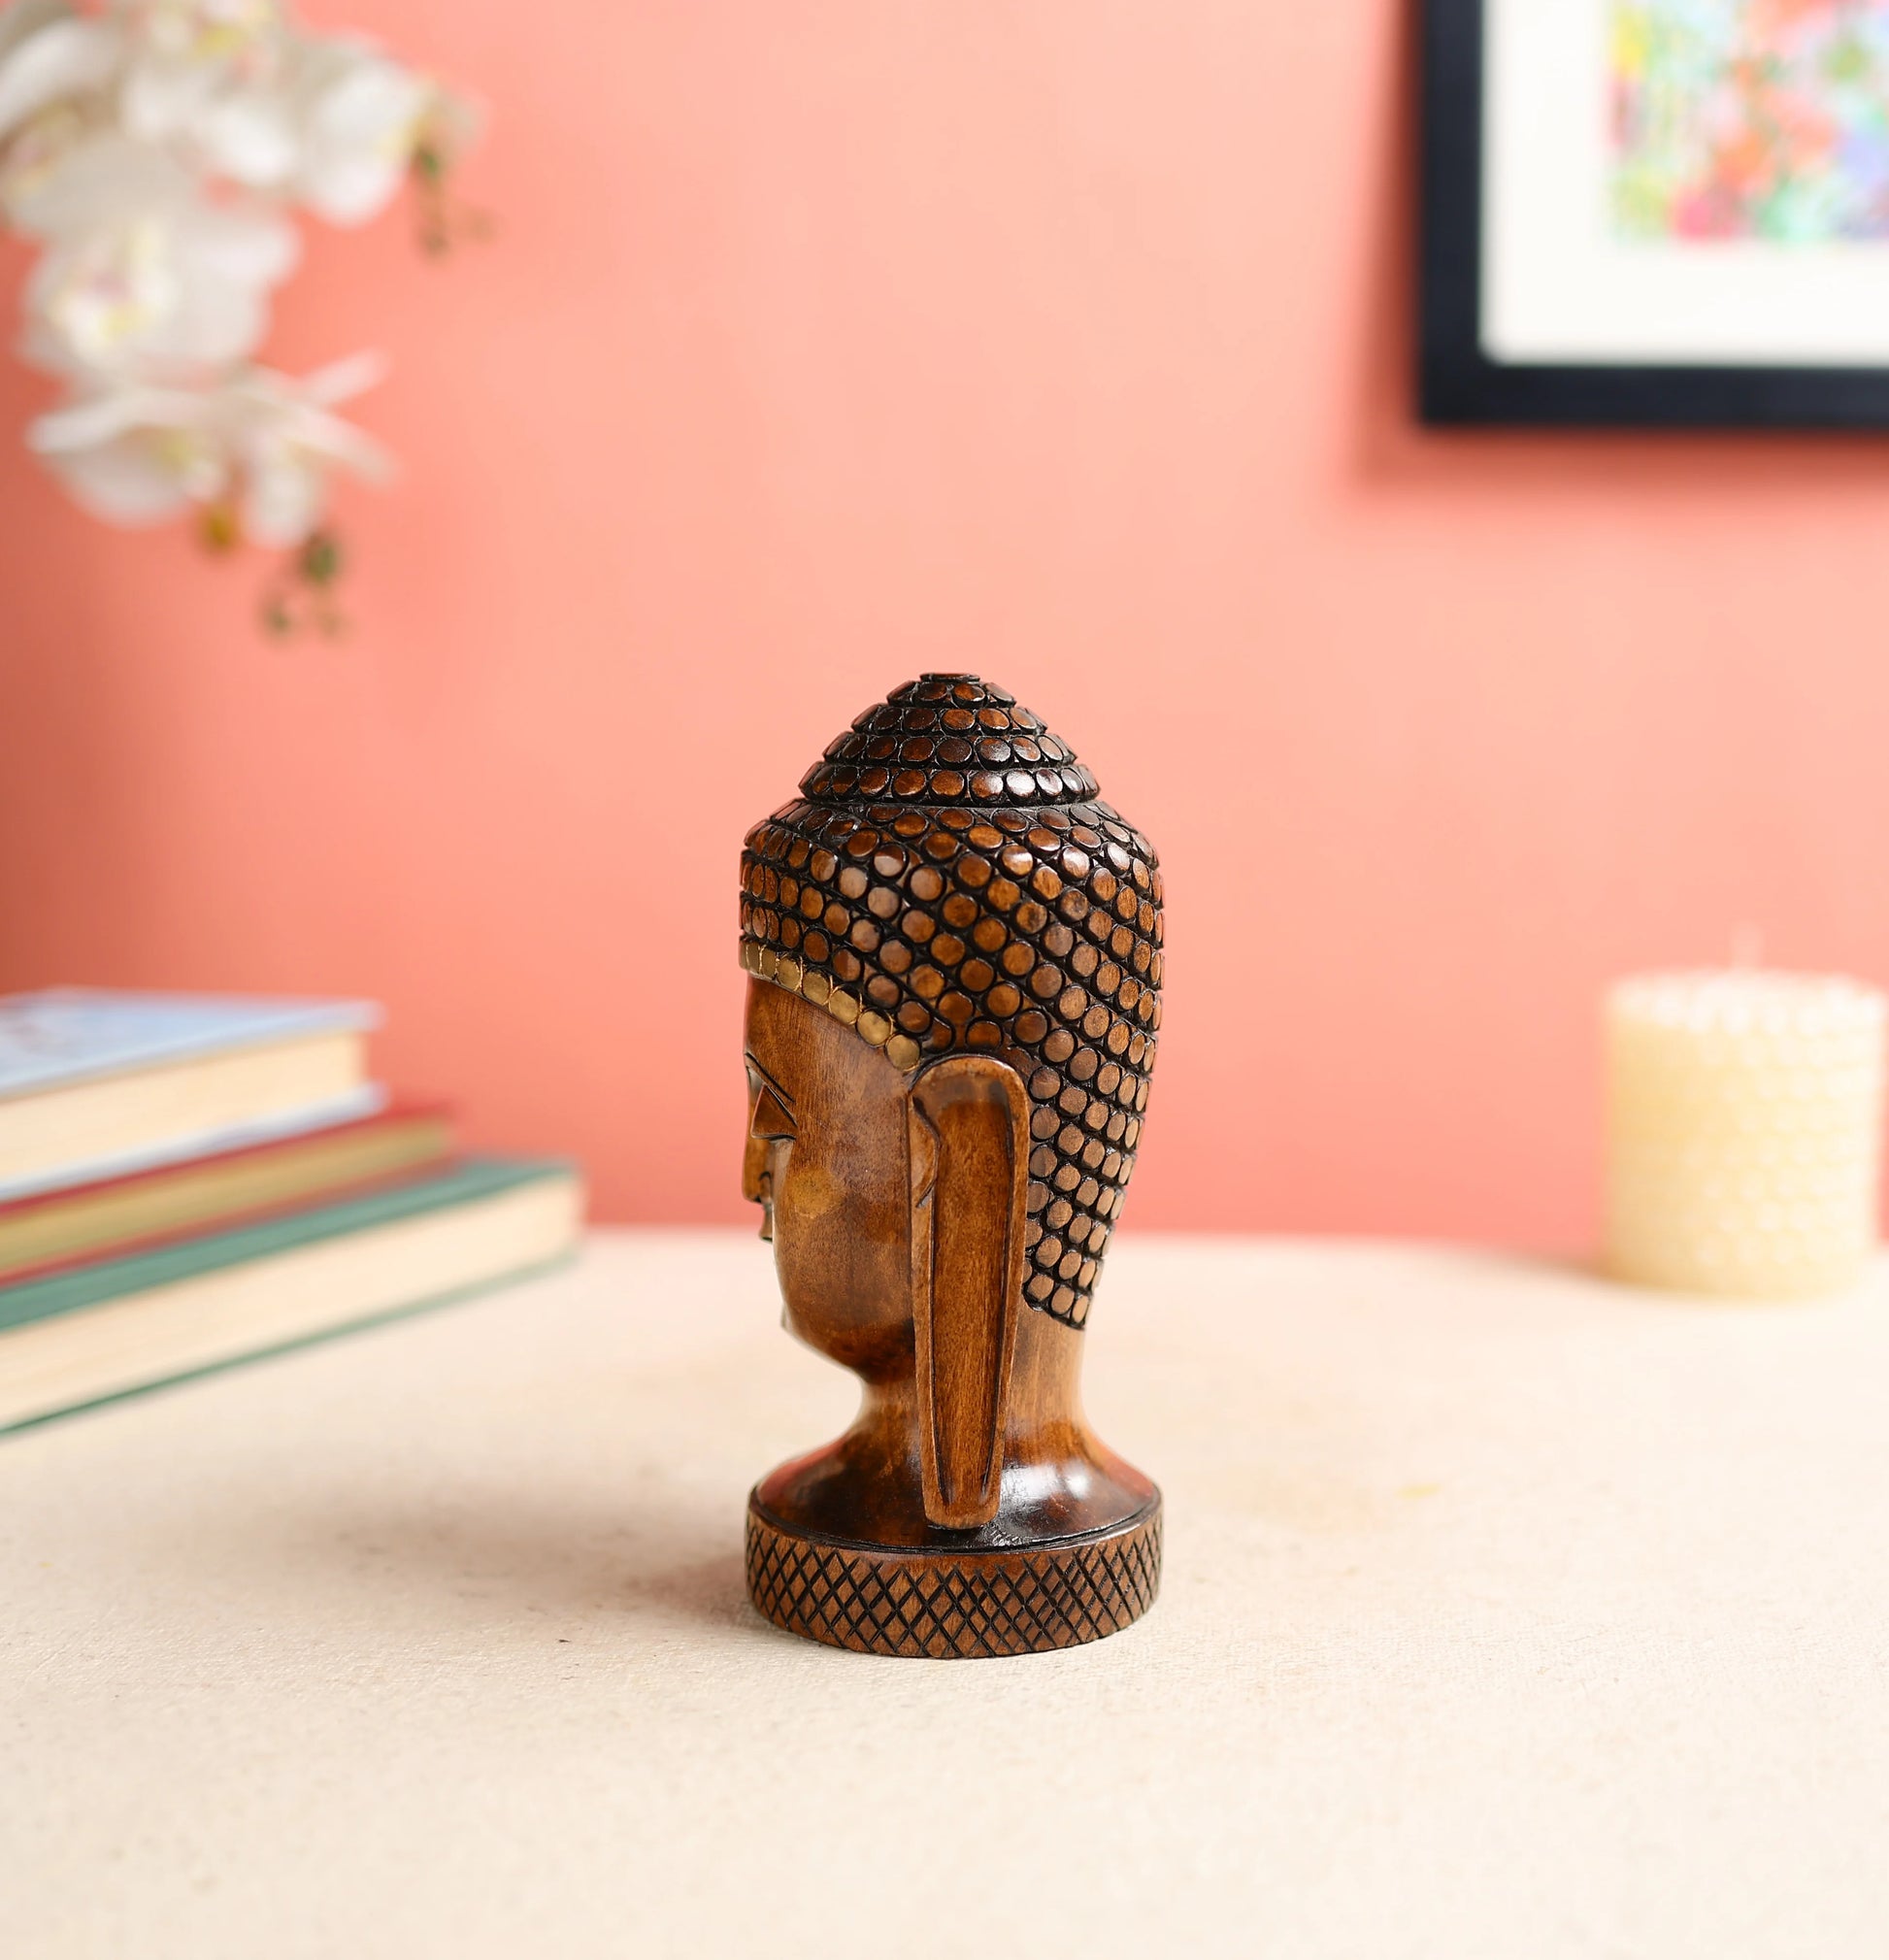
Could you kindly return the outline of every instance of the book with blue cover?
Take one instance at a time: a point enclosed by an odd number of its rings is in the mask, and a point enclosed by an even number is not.
[[[0,998],[0,1099],[46,1090],[83,1080],[245,1047],[345,1032],[361,1033],[380,1025],[380,1011],[372,1003],[355,1000],[291,999],[60,987]]]
[[[0,1202],[80,1184],[368,1116],[384,1106],[384,1093],[368,1079],[364,1039],[380,1015],[371,1003],[59,988],[0,999]]]

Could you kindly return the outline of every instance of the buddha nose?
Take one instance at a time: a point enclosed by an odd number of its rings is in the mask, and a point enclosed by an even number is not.
[[[771,1142],[766,1139],[748,1137],[745,1146],[743,1164],[742,1188],[744,1197],[763,1208],[763,1219],[760,1235],[763,1240],[771,1241],[773,1236],[771,1152]]]

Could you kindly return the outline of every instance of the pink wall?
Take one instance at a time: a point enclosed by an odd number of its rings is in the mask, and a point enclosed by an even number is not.
[[[1008,684],[1072,738],[1168,864],[1171,962],[1164,1053],[1130,1223],[1406,1231],[1576,1243],[1592,1221],[1595,994],[1621,968],[1719,956],[1740,920],[1761,923],[1775,958],[1889,978],[1889,451],[1880,443],[1426,436],[1408,425],[1408,33],[1393,0],[1299,7],[1239,0],[812,0],[523,7],[502,0],[360,0],[353,17],[493,99],[497,128],[467,187],[501,215],[502,237],[442,269],[416,259],[401,220],[318,245],[279,317],[286,365],[383,344],[397,372],[365,415],[407,458],[398,491],[348,499],[358,629],[344,647],[269,648],[249,629],[256,568],[206,565],[179,535],[113,536],[69,510],[15,448],[0,442],[6,634],[0,721],[0,986],[54,980],[368,991],[391,1005],[383,1060],[400,1083],[458,1092],[480,1140],[581,1152],[607,1217],[735,1218],[741,1094],[734,883],[739,840],[853,712],[921,667],[969,666]],[[17,429],[41,390],[9,362],[0,373],[0,429]]]

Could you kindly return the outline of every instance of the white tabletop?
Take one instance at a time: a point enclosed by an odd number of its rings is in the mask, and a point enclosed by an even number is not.
[[[757,1473],[838,1429],[851,1406],[848,1380],[778,1331],[766,1251],[745,1235],[603,1234],[574,1273],[5,1442],[0,1453],[0,1910],[9,1959],[255,1960],[710,1955],[1218,1954],[1487,1960],[1881,1959],[1889,1941],[1889,1285],[1832,1307],[1715,1308],[1614,1290],[1556,1267],[1476,1252],[1359,1245],[1135,1240],[1113,1251],[1089,1339],[1089,1403],[1102,1433],[1165,1484],[1170,1524],[1164,1595],[1143,1624],[1100,1645],[1033,1659],[932,1663],[865,1658],[801,1644],[757,1620],[742,1597],[742,1500]]]

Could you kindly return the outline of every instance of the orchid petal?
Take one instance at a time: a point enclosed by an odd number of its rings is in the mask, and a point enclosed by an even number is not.
[[[121,44],[117,30],[108,22],[76,18],[55,19],[27,36],[0,62],[0,136],[6,135],[30,116],[56,102],[92,91],[108,81],[118,59]]]
[[[134,138],[158,143],[182,131],[208,108],[222,78],[215,66],[187,58],[168,59],[160,58],[139,59],[131,68],[120,94],[123,125]]]
[[[158,446],[131,437],[84,451],[62,454],[53,460],[53,468],[77,499],[96,515],[120,525],[139,525],[159,522],[180,513],[194,500],[180,473],[167,461]]]
[[[195,133],[213,169],[236,183],[258,188],[283,183],[293,172],[297,158],[297,137],[284,100],[263,95],[237,95],[211,106],[197,121]]]
[[[291,221],[261,210],[224,210],[203,205],[175,226],[181,254],[209,278],[264,288],[277,284],[292,271],[300,256],[300,237]]]
[[[46,182],[19,199],[18,221],[26,228],[46,236],[69,234],[88,225],[121,223],[127,215],[176,210],[197,205],[196,183],[188,170],[175,156],[114,131],[101,131],[74,148]]]
[[[0,67],[4,65],[16,50],[50,24],[74,18],[74,8],[64,0],[14,0],[14,4],[0,10]]]
[[[370,482],[385,482],[395,474],[395,457],[383,445],[356,426],[339,418],[323,416],[318,424],[299,424],[296,432],[299,443],[309,453],[347,467]]]
[[[324,475],[309,458],[285,448],[250,464],[241,509],[245,533],[256,542],[277,547],[290,547],[303,542],[319,523],[325,510],[327,485]]]
[[[251,286],[206,276],[184,282],[177,305],[164,324],[149,335],[142,353],[150,362],[173,370],[221,366],[249,355],[260,344],[268,325],[268,308],[263,294]]]
[[[320,216],[340,225],[361,223],[378,213],[397,190],[410,165],[420,119],[431,94],[426,82],[381,56],[363,58],[325,86],[310,106],[304,128],[304,156],[298,185],[302,200]]]
[[[389,372],[391,364],[384,352],[377,349],[365,349],[315,370],[301,380],[298,388],[305,399],[322,407],[328,407],[352,398],[380,383]]]
[[[181,390],[131,387],[72,402],[37,417],[27,428],[26,442],[37,453],[51,454],[97,446],[139,427],[184,427],[201,418],[204,409],[203,398]]]
[[[0,69],[4,69],[14,54],[15,47],[22,47],[43,27],[50,27],[56,20],[73,18],[73,10],[66,0],[14,0],[14,4],[0,9]]]

